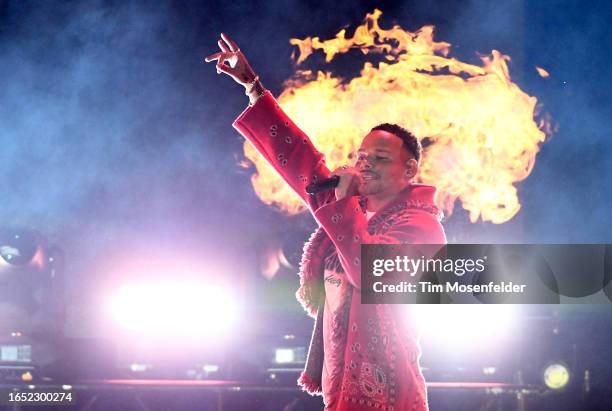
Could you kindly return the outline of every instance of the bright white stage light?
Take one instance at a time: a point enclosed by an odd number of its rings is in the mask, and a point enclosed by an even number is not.
[[[206,364],[201,368],[207,373],[211,373],[216,372],[219,370],[219,366],[214,364]]]
[[[467,346],[482,347],[483,339],[492,339],[502,337],[513,331],[515,323],[514,309],[513,305],[487,305],[457,304],[455,305],[414,305],[410,307],[413,320],[420,329],[423,337],[450,347]]]
[[[123,329],[148,335],[163,336],[204,336],[215,337],[223,335],[236,320],[237,308],[231,295],[225,290],[219,287],[197,284],[174,283],[168,284],[134,284],[121,286],[118,292],[111,300],[111,308],[114,318]]]
[[[294,349],[290,348],[277,348],[275,351],[275,362],[279,364],[281,364],[292,363],[296,361],[296,357]]]
[[[306,362],[306,347],[302,346],[298,346],[294,347],[284,347],[276,348],[275,351],[274,362],[277,364],[302,364]]]
[[[567,366],[560,362],[549,364],[544,370],[543,375],[543,379],[547,387],[556,390],[562,389],[566,387],[570,380],[570,372]]]

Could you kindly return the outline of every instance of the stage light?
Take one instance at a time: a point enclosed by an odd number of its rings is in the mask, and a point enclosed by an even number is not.
[[[35,232],[27,230],[17,230],[15,231],[1,230],[0,239],[0,255],[5,262],[12,265],[24,266],[34,259],[35,255],[40,251],[40,241],[39,237]]]
[[[134,363],[130,365],[130,370],[133,372],[144,372],[151,368],[151,364]]]
[[[275,353],[274,362],[277,364],[298,364],[305,363],[306,359],[306,347],[300,346],[296,346],[294,347],[281,347],[275,349]]]
[[[63,277],[62,269],[47,259],[56,255],[49,251],[60,248],[50,245],[42,234],[34,230],[9,227],[0,227],[0,346],[13,345],[17,339],[27,340],[33,338],[38,346],[44,344],[42,336],[48,337],[57,336],[63,331],[64,319]],[[33,344],[29,340],[26,345]]]
[[[219,366],[215,364],[206,364],[201,368],[207,373],[211,373],[218,372],[219,370]]]
[[[224,289],[220,287],[200,284],[174,283],[158,283],[156,284],[130,284],[121,286],[118,293],[110,299],[110,308],[115,319],[122,329],[141,334],[153,336],[176,337],[192,336],[197,337],[222,337],[235,322],[237,314],[237,308],[231,295]]]
[[[486,375],[492,375],[496,373],[496,368],[492,366],[487,366],[489,367],[483,367],[483,374]]]
[[[551,389],[555,390],[559,390],[565,388],[568,384],[570,380],[570,372],[568,367],[564,363],[559,362],[549,364],[544,370],[543,373],[543,378],[545,385]]]
[[[277,348],[275,352],[275,362],[278,364],[282,364],[291,363],[295,362],[296,358],[295,352],[294,349],[288,348]]]
[[[483,339],[492,339],[501,338],[513,329],[514,321],[514,305],[498,305],[466,304],[464,305],[414,305],[409,307],[412,320],[425,338],[430,338],[438,344],[445,344],[452,348],[458,348],[481,347]]]

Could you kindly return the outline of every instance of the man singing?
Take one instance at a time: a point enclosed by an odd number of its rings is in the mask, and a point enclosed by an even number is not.
[[[401,305],[361,305],[360,300],[360,244],[443,244],[447,242],[440,221],[442,212],[434,205],[435,187],[411,183],[418,171],[421,149],[420,143],[410,132],[395,124],[381,124],[373,128],[362,140],[355,166],[344,166],[332,172],[326,167],[323,155],[317,151],[310,140],[281,109],[275,99],[265,88],[236,44],[224,33],[218,43],[221,51],[206,57],[207,62],[217,60],[216,72],[227,74],[244,87],[250,101],[249,106],[232,124],[257,150],[303,200],[320,226],[306,245],[300,268],[300,286],[297,297],[308,313],[316,319],[305,370],[298,383],[311,394],[322,393],[326,410],[340,411],[381,410],[392,411],[427,410],[426,388],[419,366],[420,350],[416,334]],[[313,195],[306,193],[306,186],[327,179],[336,174],[340,179],[336,188]]]

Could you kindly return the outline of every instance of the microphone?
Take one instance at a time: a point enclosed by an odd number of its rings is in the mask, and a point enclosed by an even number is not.
[[[322,180],[318,182],[309,184],[305,189],[306,192],[311,195],[317,194],[323,191],[329,190],[337,187],[340,181],[340,176],[335,175],[328,178]]]

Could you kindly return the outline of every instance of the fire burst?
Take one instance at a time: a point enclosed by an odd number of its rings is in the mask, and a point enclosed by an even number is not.
[[[539,146],[545,139],[549,124],[535,121],[537,99],[526,94],[510,79],[507,63],[511,58],[493,49],[491,55],[481,57],[481,65],[468,64],[448,56],[451,44],[433,40],[434,26],[426,26],[413,33],[396,26],[386,31],[377,24],[382,12],[376,9],[355,32],[352,38],[346,38],[345,30],[340,31],[333,40],[320,41],[318,37],[289,40],[299,48],[298,65],[317,50],[324,51],[328,63],[337,55],[353,49],[382,55],[386,61],[376,65],[366,62],[358,77],[345,81],[328,72],[297,71],[295,78],[285,82],[285,88],[278,100],[282,107],[309,136],[320,151],[325,154],[328,167],[332,169],[347,163],[347,159],[358,147],[363,137],[374,125],[385,122],[397,123],[412,131],[421,140],[427,138],[428,145],[425,150],[419,175],[419,182],[435,185],[438,189],[437,203],[450,215],[457,199],[467,211],[471,221],[481,220],[500,224],[510,220],[521,209],[515,184],[526,178],[532,171]],[[275,205],[292,214],[302,211],[304,207],[300,200],[249,144],[245,144],[245,155],[256,165],[257,173],[252,178],[254,188],[263,202]]]

